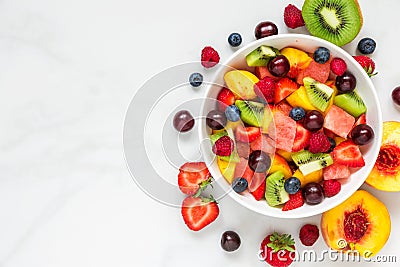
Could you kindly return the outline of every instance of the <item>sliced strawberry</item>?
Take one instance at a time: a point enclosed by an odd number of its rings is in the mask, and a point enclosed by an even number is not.
[[[195,194],[199,189],[201,184],[210,179],[211,175],[205,163],[203,162],[188,162],[181,166],[179,170],[178,179],[178,185],[180,189],[184,194],[191,195]]]
[[[311,132],[304,128],[301,124],[297,122],[296,125],[296,133],[293,146],[292,148],[292,152],[297,152],[301,150],[306,148],[309,144],[309,141],[311,136]]]
[[[277,103],[284,99],[299,88],[298,84],[286,77],[281,79],[276,83],[276,86],[274,102]]]
[[[214,199],[209,199],[197,197],[191,197],[189,196],[183,200],[181,209],[181,213],[184,221],[188,228],[194,231],[198,231],[202,229],[211,223],[218,217],[219,213],[219,208],[217,204]]]
[[[224,88],[221,89],[217,97],[218,103],[217,102],[218,108],[219,110],[224,111],[225,111],[226,107],[234,104],[235,102],[235,97],[233,93],[228,89],[224,87]]]
[[[236,165],[234,175],[235,178],[241,177],[246,179],[248,182],[248,184],[251,184],[252,178],[253,180],[254,171],[250,169],[250,168],[248,165],[248,160],[244,158],[240,158],[240,160]]]
[[[260,136],[261,136],[261,129],[257,127],[245,127],[241,125],[238,125],[235,132],[235,136],[236,140],[242,142],[246,142],[250,143],[252,142]]]
[[[275,105],[271,107],[270,108],[272,112],[279,111],[286,115],[287,116],[289,116],[290,112],[290,110],[293,108],[284,100],[282,101],[281,101]]]
[[[266,188],[266,183],[265,181],[266,177],[265,173],[255,173],[252,180],[251,184],[249,186],[249,190],[250,192],[257,201],[261,200],[264,197]],[[258,187],[253,191],[251,191],[252,188],[250,187],[256,187],[258,184]]]
[[[294,194],[289,194],[289,199],[284,205],[282,209],[282,211],[286,211],[295,209],[300,207],[303,206],[304,202],[303,196],[302,195],[301,190]]]
[[[365,166],[365,162],[358,146],[351,140],[347,140],[343,142],[342,142],[334,148],[333,153],[333,158],[336,163],[350,167],[361,167]]]

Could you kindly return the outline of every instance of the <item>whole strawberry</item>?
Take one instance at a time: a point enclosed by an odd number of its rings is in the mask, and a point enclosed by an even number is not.
[[[273,267],[286,267],[290,265],[295,257],[295,248],[294,243],[295,245],[294,239],[288,234],[280,234],[276,232],[265,237],[261,244],[260,251],[260,257]]]
[[[323,182],[323,186],[324,192],[325,197],[332,197],[339,193],[341,189],[341,183],[338,181],[334,179],[330,180],[326,180]]]
[[[305,24],[304,20],[303,19],[301,10],[299,9],[295,6],[291,4],[290,4],[285,8],[284,13],[284,21],[287,26],[288,27],[293,29],[304,26]]]
[[[378,73],[374,73],[375,69],[375,63],[371,58],[367,56],[362,55],[360,56],[353,56],[353,57],[362,67],[370,77],[374,76]]]
[[[300,241],[301,241],[303,245],[307,246],[311,246],[316,242],[319,237],[319,230],[317,226],[316,225],[306,224],[301,227],[299,234]]]
[[[201,55],[201,64],[206,68],[210,68],[214,66],[219,63],[220,57],[218,53],[215,49],[210,46],[207,46],[203,48]]]

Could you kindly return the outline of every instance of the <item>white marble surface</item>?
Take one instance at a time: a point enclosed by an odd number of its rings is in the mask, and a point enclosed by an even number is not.
[[[0,124],[3,128],[0,132],[0,267],[99,266],[266,266],[255,257],[259,244],[265,235],[274,229],[294,233],[306,222],[318,223],[320,216],[299,220],[280,220],[261,216],[244,209],[227,197],[221,201],[221,214],[216,222],[199,233],[188,232],[182,221],[179,210],[159,204],[146,196],[132,180],[125,166],[122,149],[122,128],[125,111],[134,92],[149,78],[161,70],[180,63],[198,59],[202,47],[213,44],[219,51],[223,61],[233,52],[225,40],[231,31],[241,32],[245,43],[253,41],[253,28],[259,21],[268,19],[276,22],[281,32],[288,32],[283,23],[282,14],[284,6],[292,2],[301,5],[302,1],[257,0],[253,1],[187,1],[69,0],[2,0],[0,4]],[[365,19],[363,28],[358,38],[369,35],[377,41],[378,47],[374,57],[379,75],[373,78],[383,107],[385,120],[400,120],[400,112],[393,107],[390,97],[391,90],[400,83],[399,69],[398,36],[394,31],[398,23],[399,2],[395,0],[375,1],[360,0]],[[399,193],[384,193],[365,187],[388,206],[393,224],[392,234],[381,254],[400,256],[398,252],[400,233]],[[242,237],[242,246],[236,254],[226,254],[219,248],[219,239],[222,232],[229,229],[235,229]],[[363,265],[351,263],[336,263],[328,261],[323,265],[336,266]],[[321,263],[299,263],[295,266],[317,266]],[[325,245],[320,237],[316,249],[324,249]],[[345,48],[351,53],[355,52],[354,43]],[[390,263],[381,266],[396,266]]]

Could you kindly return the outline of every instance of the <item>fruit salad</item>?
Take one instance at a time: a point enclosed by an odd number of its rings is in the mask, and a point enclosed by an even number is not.
[[[374,137],[374,130],[367,124],[366,115],[367,107],[357,91],[357,79],[348,69],[344,59],[332,57],[329,50],[321,46],[311,53],[292,47],[280,49],[266,45],[261,45],[246,56],[247,69],[227,71],[224,75],[225,86],[218,93],[216,107],[207,114],[206,123],[211,132],[210,139],[219,169],[226,180],[237,194],[251,194],[256,201],[266,201],[268,205],[287,211],[306,205],[315,205],[321,203],[325,197],[334,197],[340,193],[341,184],[349,179],[352,173],[365,165],[360,147],[370,143]]]

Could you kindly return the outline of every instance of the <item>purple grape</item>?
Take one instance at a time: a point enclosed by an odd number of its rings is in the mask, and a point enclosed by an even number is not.
[[[321,185],[317,183],[313,182],[306,184],[302,190],[302,194],[304,199],[307,204],[311,205],[315,205],[320,203],[323,201],[324,197],[323,189]]]
[[[373,140],[374,136],[374,132],[372,128],[368,125],[364,124],[360,124],[360,125],[355,126],[352,130],[350,135],[354,143],[358,145],[365,145],[369,143]]]
[[[303,124],[306,129],[314,132],[319,130],[323,127],[324,121],[324,117],[320,112],[316,110],[311,110],[313,111],[309,111],[305,116]]]
[[[260,173],[267,171],[270,168],[271,164],[271,160],[269,156],[267,154],[260,150],[255,150],[249,155],[248,164],[250,168],[251,169],[255,172]]]
[[[338,76],[337,75],[335,84],[338,90],[341,92],[345,93],[350,92],[354,90],[356,86],[356,79],[353,74],[352,74],[349,72],[345,72],[342,76]]]
[[[266,37],[273,35],[277,35],[278,33],[278,29],[276,25],[273,22],[267,21],[263,22],[261,22],[256,26],[255,31],[255,35],[256,39],[258,39]]]
[[[232,252],[236,250],[240,247],[241,243],[241,240],[239,236],[236,232],[232,231],[227,231],[223,233],[221,237],[221,246],[224,250],[228,252]]]
[[[281,55],[279,55],[268,62],[268,69],[271,74],[277,77],[282,77],[286,75],[289,72],[290,68],[290,64],[288,60],[285,56]]]
[[[186,132],[192,129],[194,125],[195,122],[193,117],[188,110],[181,110],[176,113],[173,119],[173,125],[175,129],[179,132]]]
[[[400,86],[398,87],[396,87],[392,92],[392,99],[394,102],[396,104],[400,106]]]
[[[217,110],[212,110],[207,114],[206,123],[210,128],[214,130],[218,130],[222,129],[226,126],[227,120],[225,113],[221,111]]]

